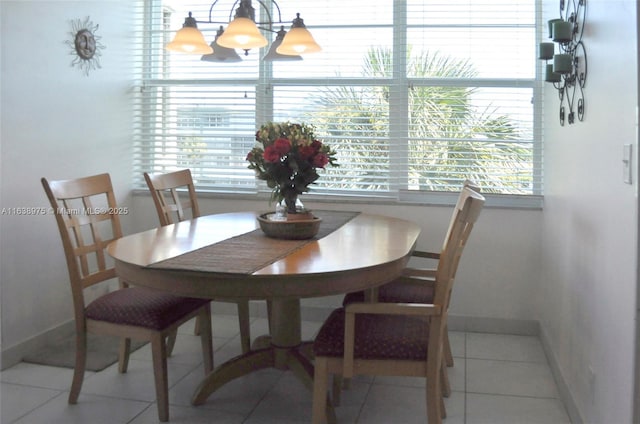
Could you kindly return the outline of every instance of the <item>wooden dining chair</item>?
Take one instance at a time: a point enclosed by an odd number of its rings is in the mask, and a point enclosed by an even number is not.
[[[195,218],[200,216],[200,212],[195,188],[190,170],[186,169],[162,174],[154,174],[144,173],[144,177],[153,199],[161,226],[169,225],[183,220]],[[250,323],[249,304],[248,300],[232,299],[214,299],[217,301],[232,302],[237,304],[242,353],[249,352],[251,343],[250,334]],[[195,330],[198,334],[199,322],[197,319]]]
[[[319,331],[313,346],[315,361],[312,419],[314,424],[326,423],[327,397],[329,374],[336,374],[346,378],[358,375],[420,376],[426,378],[427,415],[429,424],[440,424],[445,413],[441,387],[443,352],[449,301],[458,264],[471,231],[484,205],[484,196],[468,188],[464,188],[455,209],[453,224],[441,251],[433,280],[433,299],[430,303],[354,302],[332,312]]]
[[[62,241],[70,280],[75,322],[76,348],[74,373],[68,401],[71,405],[77,403],[84,377],[87,353],[87,333],[91,333],[121,337],[119,357],[119,372],[127,372],[131,339],[149,341],[151,345],[159,421],[168,421],[169,417],[166,338],[177,331],[177,327],[196,316],[201,320],[201,340],[205,373],[213,369],[213,354],[209,300],[183,297],[135,286],[133,281],[119,281],[118,289],[109,291],[112,287],[108,282],[116,279],[116,273],[111,261],[105,251],[107,244],[123,236],[118,209],[109,174],[100,175],[68,180],[48,181],[43,177],[41,181],[54,213]],[[102,282],[107,293],[92,300],[97,292],[92,288],[85,298],[85,290],[93,287]]]
[[[343,306],[355,302],[362,302],[366,297],[372,301],[398,303],[431,303],[434,295],[433,284],[437,268],[413,268],[409,267],[404,270],[403,276],[393,281],[371,291],[367,294],[363,291],[346,294],[343,300]],[[480,187],[473,181],[468,179],[464,182],[445,234],[444,241],[448,239],[450,233],[465,190],[467,188],[480,193]],[[445,334],[444,354],[446,366],[451,367],[455,365],[449,339],[448,328]],[[415,258],[439,260],[441,253],[427,251],[415,250],[411,255]],[[447,378],[445,373],[444,395],[448,396],[450,391]]]

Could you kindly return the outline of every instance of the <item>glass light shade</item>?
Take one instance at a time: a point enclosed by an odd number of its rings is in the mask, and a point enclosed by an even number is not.
[[[285,36],[284,39],[280,45],[276,50],[277,53],[285,55],[298,55],[306,53],[312,53],[321,51],[321,47],[316,42],[310,32],[304,27],[292,27]]]
[[[266,46],[268,42],[265,37],[261,34],[256,25],[251,19],[242,17],[236,17],[229,25],[222,35],[218,38],[217,42],[221,46],[229,48],[238,48],[246,50]]]
[[[201,32],[197,28],[189,27],[182,27],[176,34],[172,42],[171,42],[166,45],[166,49],[170,51],[198,54],[208,54],[213,53],[212,47],[208,44],[206,42]]]
[[[242,59],[235,50],[220,46],[214,41],[210,44],[213,49],[213,53],[211,54],[203,55],[201,58],[202,61],[217,62],[238,62],[242,61]]]
[[[277,53],[277,49],[281,44],[287,32],[282,28],[277,34],[276,40],[272,43],[268,53],[264,56],[263,61],[299,61],[303,58],[299,55],[285,55]]]
[[[220,46],[217,42],[219,38],[224,32],[223,28],[221,25],[217,33],[215,39],[211,44],[211,46],[214,49],[212,54],[203,55],[201,58],[202,61],[215,62],[225,62],[229,63],[234,62],[239,62],[243,60],[241,58],[234,49],[229,48]]]

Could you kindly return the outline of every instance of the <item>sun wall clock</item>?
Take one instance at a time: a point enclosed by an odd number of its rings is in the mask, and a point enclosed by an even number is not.
[[[72,48],[70,53],[74,58],[71,63],[71,66],[79,68],[84,75],[88,76],[90,71],[101,68],[100,57],[105,46],[100,43],[101,37],[96,34],[99,25],[92,22],[88,16],[83,19],[76,19],[71,21],[71,26],[70,39],[65,42]]]

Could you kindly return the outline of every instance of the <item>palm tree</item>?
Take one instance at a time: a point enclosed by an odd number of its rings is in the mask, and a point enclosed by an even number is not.
[[[467,177],[483,183],[483,190],[501,192],[506,186],[510,193],[530,192],[531,170],[529,148],[517,142],[518,130],[508,117],[497,113],[495,108],[487,106],[481,111],[471,100],[477,88],[420,84],[427,78],[471,79],[478,75],[470,61],[452,58],[439,52],[420,52],[414,56],[409,48],[407,55],[407,73],[415,83],[408,91],[406,144],[402,159],[408,162],[408,175],[404,175],[404,185],[425,190],[456,190]],[[319,128],[326,130],[326,138],[339,153],[338,160],[342,166],[339,171],[328,171],[321,181],[331,187],[345,189],[388,190],[390,186],[389,174],[393,157],[390,140],[392,132],[389,128],[392,87],[381,81],[380,86],[342,86],[325,90],[317,101],[318,109],[308,119]],[[392,51],[386,48],[371,48],[365,57],[363,67],[363,77],[389,79],[393,77]]]

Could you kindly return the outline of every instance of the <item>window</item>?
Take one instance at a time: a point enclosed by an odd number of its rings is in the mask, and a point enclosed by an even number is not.
[[[320,138],[337,150],[340,167],[325,169],[311,193],[391,199],[416,199],[426,193],[457,191],[466,177],[477,181],[487,193],[533,196],[542,194],[541,144],[539,134],[539,86],[535,80],[536,0],[424,0],[278,1],[283,21],[289,21],[299,13],[324,51],[306,56],[302,61],[263,62],[265,51],[240,52],[243,62],[223,63],[201,61],[199,56],[170,53],[163,50],[190,10],[198,21],[207,21],[212,1],[141,0],[139,19],[142,37],[138,49],[140,84],[136,100],[137,126],[135,141],[136,173],[161,172],[190,167],[199,190],[231,192],[252,192],[269,190],[247,168],[246,155],[254,145],[254,132],[260,124],[269,120],[303,122],[314,125]],[[219,0],[211,10],[212,21],[228,22],[233,9],[233,0]],[[220,24],[199,23],[199,28],[211,43]],[[262,5],[255,1],[256,14],[264,12]],[[276,34],[265,34],[272,41]]]

